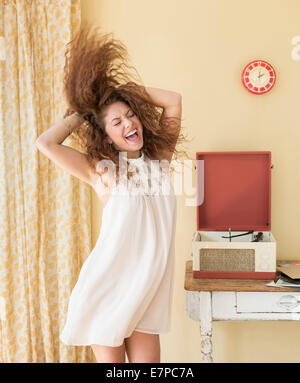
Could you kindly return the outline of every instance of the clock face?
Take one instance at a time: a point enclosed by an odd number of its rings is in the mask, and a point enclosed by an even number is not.
[[[276,77],[275,71],[271,64],[263,60],[255,60],[247,64],[242,73],[242,82],[246,89],[252,93],[259,94],[263,94],[271,90],[275,83]]]

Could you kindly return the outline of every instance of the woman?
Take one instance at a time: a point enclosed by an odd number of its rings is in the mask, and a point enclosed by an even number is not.
[[[39,137],[36,143],[39,150],[60,167],[93,187],[104,206],[101,230],[96,245],[82,266],[79,277],[70,297],[66,322],[60,338],[66,345],[91,345],[98,362],[125,362],[125,351],[129,362],[160,362],[160,347],[159,334],[169,331],[173,292],[176,213],[176,198],[172,186],[160,167],[152,166],[151,162],[170,163],[173,153],[177,154],[176,144],[186,139],[181,132],[181,97],[180,93],[136,85],[126,71],[127,51],[120,41],[111,38],[111,34],[95,33],[88,37],[89,26],[83,25],[71,44],[71,49],[67,51],[64,80],[64,91],[69,107],[63,119],[52,126]],[[61,144],[70,135],[81,143],[84,153]],[[121,172],[124,164],[129,165],[128,172]],[[160,192],[164,186],[168,193]],[[128,159],[124,163],[122,155]]]

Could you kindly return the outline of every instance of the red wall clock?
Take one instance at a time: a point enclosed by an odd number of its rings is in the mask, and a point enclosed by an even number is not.
[[[262,94],[266,93],[271,90],[275,83],[276,79],[276,74],[274,69],[272,65],[267,62],[263,60],[255,60],[246,65],[242,73],[242,82],[246,89],[252,93],[257,94]]]

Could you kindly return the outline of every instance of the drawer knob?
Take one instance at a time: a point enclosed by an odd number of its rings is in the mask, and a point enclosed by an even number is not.
[[[290,310],[298,306],[300,302],[299,302],[295,296],[291,295],[285,295],[281,297],[277,303],[280,307],[283,307]]]

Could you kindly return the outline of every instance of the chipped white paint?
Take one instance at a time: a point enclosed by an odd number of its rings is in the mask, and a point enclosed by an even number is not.
[[[223,320],[230,320],[236,312],[236,297],[235,292],[212,292],[212,317],[216,320],[222,320],[219,318],[223,318]]]
[[[211,293],[206,291],[199,292],[200,300],[200,324],[201,342],[201,346],[202,362],[212,362],[212,358],[211,354],[212,350],[212,343],[211,339],[212,335],[212,316],[211,297]]]
[[[212,321],[288,321],[300,321],[300,293],[294,292],[288,292],[284,293],[280,292],[232,292],[186,291],[187,305],[187,313],[191,319],[200,321],[201,347],[202,362],[213,362],[212,355]]]
[[[186,291],[186,307],[187,313],[190,318],[194,320],[200,320],[199,313],[200,312],[199,305],[199,301],[200,297],[199,296],[199,292],[190,291]]]
[[[212,320],[217,321],[235,321],[282,320],[300,320],[300,315],[299,308],[294,308],[281,305],[289,305],[295,303],[296,298],[300,300],[299,293],[260,292],[218,292],[212,292]],[[294,299],[286,296],[294,296]],[[276,307],[277,302],[280,306]]]
[[[300,293],[289,292],[285,293],[280,292],[276,293],[264,292],[237,292],[237,312],[244,312],[275,313],[279,313],[300,312]]]

